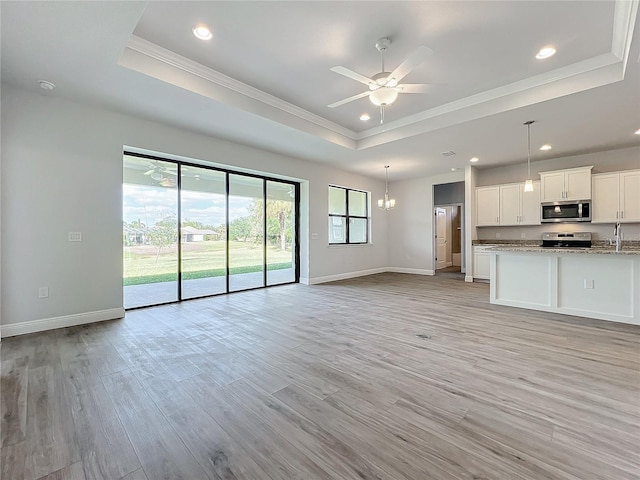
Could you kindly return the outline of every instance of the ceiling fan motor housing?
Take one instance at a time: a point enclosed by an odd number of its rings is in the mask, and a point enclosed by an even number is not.
[[[388,49],[391,44],[391,40],[387,37],[382,37],[384,38],[380,38],[376,43],[375,46],[378,51],[383,52]]]

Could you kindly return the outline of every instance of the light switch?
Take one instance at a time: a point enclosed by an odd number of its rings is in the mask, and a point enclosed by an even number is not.
[[[318,234],[316,233],[311,233],[311,239],[313,240],[317,240],[318,238]]]
[[[82,240],[82,233],[80,232],[68,232],[68,241],[71,242],[81,242]]]
[[[42,299],[44,298],[48,298],[49,296],[49,288],[47,287],[39,287],[38,294],[38,298]]]
[[[594,289],[594,280],[590,279],[585,279],[584,282],[584,288],[587,289]]]

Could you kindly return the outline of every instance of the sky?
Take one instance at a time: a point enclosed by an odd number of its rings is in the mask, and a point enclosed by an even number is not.
[[[172,213],[177,216],[177,189],[157,186],[148,186],[129,184],[124,183],[123,188],[123,220],[128,223],[138,220],[150,227]],[[200,222],[206,225],[217,226],[225,223],[225,208],[224,195],[182,190],[182,221],[191,220]],[[252,198],[244,197],[230,196],[230,206],[229,217],[230,221],[249,215],[249,208]]]

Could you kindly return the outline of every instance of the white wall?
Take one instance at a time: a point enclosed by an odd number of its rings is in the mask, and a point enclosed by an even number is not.
[[[447,174],[424,178],[401,181],[391,184],[389,188],[391,196],[395,197],[397,201],[397,207],[387,213],[389,217],[389,230],[388,234],[389,252],[389,265],[392,270],[401,272],[427,274],[433,274],[435,269],[433,249],[434,245],[434,224],[433,185],[453,182],[464,181],[464,172],[459,171]]]
[[[122,308],[122,150],[125,145],[253,171],[302,180],[301,219],[301,276],[313,281],[384,269],[387,265],[387,215],[376,208],[372,212],[372,245],[360,247],[328,247],[327,242],[327,184],[338,184],[372,192],[372,202],[384,195],[384,182],[325,166],[178,129],[150,121],[68,101],[54,96],[45,96],[2,85],[2,231],[1,240],[2,281],[2,325]],[[67,242],[68,231],[82,231],[82,243]],[[37,293],[40,286],[50,286],[50,298],[39,300]],[[318,240],[311,240],[309,233],[318,233]]]

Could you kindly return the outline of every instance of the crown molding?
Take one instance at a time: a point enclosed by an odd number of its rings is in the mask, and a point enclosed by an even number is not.
[[[434,124],[420,128],[419,124],[432,119],[493,102],[513,99],[513,109],[533,103],[529,101],[518,101],[517,95],[526,95],[537,90],[536,102],[548,100],[569,94],[623,80],[637,16],[639,0],[616,0],[614,13],[611,52],[593,57],[552,71],[466,97],[419,113],[402,118],[390,123],[360,132],[357,137],[357,150],[363,149],[447,126]],[[559,87],[553,90],[555,94],[541,95],[540,87],[553,86]],[[567,84],[574,79],[577,79],[573,91]],[[466,119],[459,119],[465,122],[479,117],[471,115]],[[592,72],[593,76],[591,83],[584,78]],[[382,136],[389,137],[383,140]]]
[[[134,35],[129,40],[119,62],[122,65],[213,99],[242,109],[353,150],[361,150],[460,123],[586,90],[618,81],[623,80],[628,59],[640,0],[616,0],[613,19],[613,33],[610,53],[603,54],[532,77],[498,87],[408,116],[389,123],[358,132],[352,130],[221,73]]]
[[[614,15],[614,23],[611,52],[623,62],[623,76],[625,71],[632,42],[635,24],[635,20],[637,16],[639,0],[623,1],[617,0]]]
[[[614,82],[622,79],[621,60],[610,52],[549,72],[489,90],[467,97],[412,115],[400,119],[390,123],[361,132],[358,138],[358,149],[367,148],[376,144],[361,141],[366,139],[384,134],[442,116],[492,102],[510,100],[514,108],[532,103],[531,94],[525,103],[516,97],[527,95],[531,92],[546,86],[554,86],[561,83],[567,83],[579,76],[596,72],[600,74],[585,87],[584,82],[576,82],[574,88],[557,88],[547,95],[536,95],[535,102],[547,100]],[[609,71],[611,75],[600,75],[604,71]],[[394,139],[404,138],[401,132]]]
[[[270,106],[320,127],[355,141],[356,137],[356,132],[283,100],[275,96],[239,81],[169,50],[159,46],[140,37],[132,35],[127,43],[125,48],[161,62],[166,65],[176,68],[205,80],[214,84]]]

